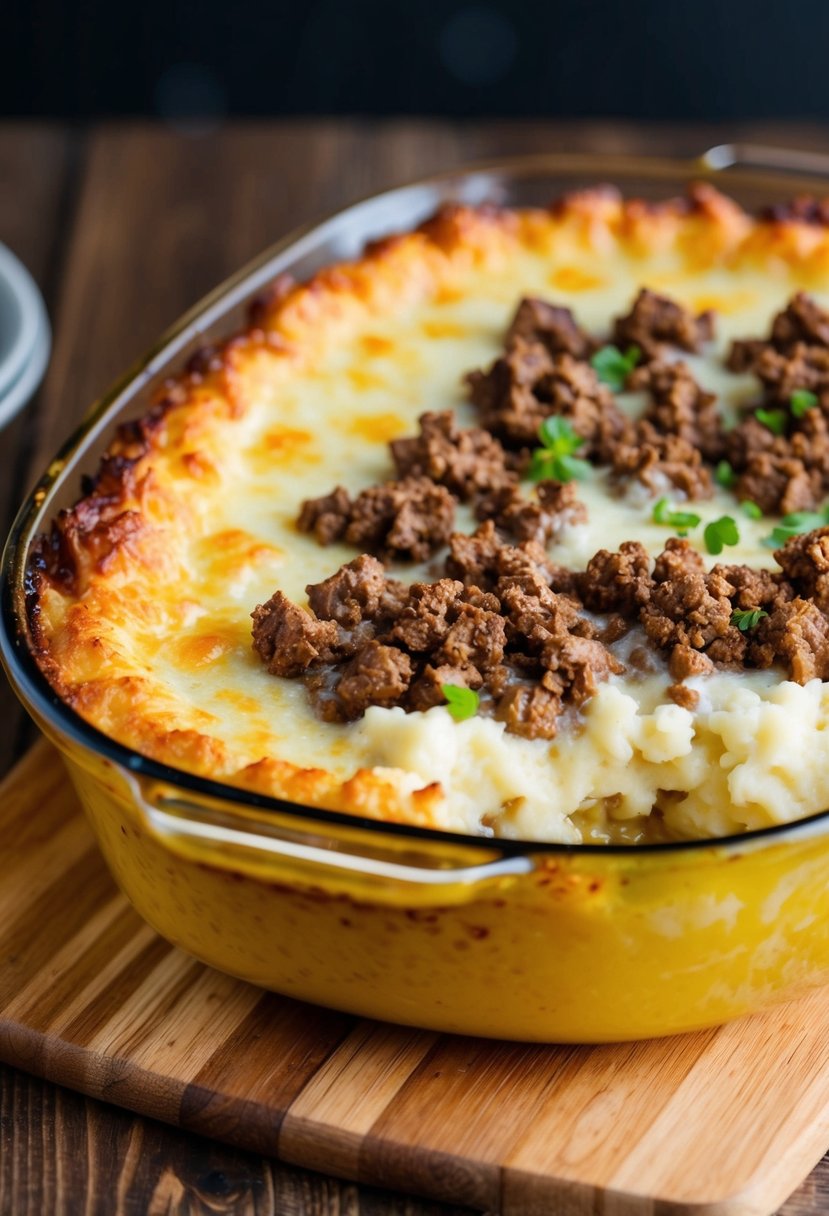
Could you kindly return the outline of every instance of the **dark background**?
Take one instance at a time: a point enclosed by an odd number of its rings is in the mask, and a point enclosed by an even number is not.
[[[0,113],[6,116],[98,117],[135,115],[160,116],[174,122],[194,116],[305,114],[544,115],[678,119],[829,118],[829,0],[627,0],[486,0],[482,3],[381,0],[146,0],[141,4],[111,0],[0,0]]]

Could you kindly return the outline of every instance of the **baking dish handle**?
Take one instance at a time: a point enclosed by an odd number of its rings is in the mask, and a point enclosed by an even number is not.
[[[486,860],[478,864],[452,864],[451,848],[441,847],[438,865],[428,864],[436,850],[430,840],[425,847],[414,837],[406,861],[397,860],[390,851],[384,851],[380,839],[368,849],[342,835],[321,836],[322,824],[314,835],[269,821],[263,814],[250,821],[200,801],[192,803],[177,790],[174,794],[155,784],[146,784],[130,775],[134,805],[151,834],[168,845],[208,852],[215,861],[241,855],[262,861],[287,863],[297,871],[314,871],[353,879],[362,879],[438,890],[479,888],[481,883],[511,879],[533,872],[536,863],[530,854],[507,854],[493,841],[491,850],[486,848]],[[468,859],[469,850],[459,837],[460,850]],[[422,855],[422,862],[410,859]]]
[[[829,154],[795,149],[779,148],[745,142],[735,142],[712,146],[700,156],[699,160],[702,167],[710,171],[745,168],[798,173],[809,173],[829,177]]]

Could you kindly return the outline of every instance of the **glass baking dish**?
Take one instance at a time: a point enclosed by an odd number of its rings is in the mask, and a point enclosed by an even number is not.
[[[795,194],[821,191],[829,157],[724,145],[693,162],[572,155],[540,156],[444,175],[367,200],[284,240],[203,300],[106,394],[55,458],[18,515],[3,556],[0,654],[13,686],[33,718],[62,755],[112,873],[142,916],[169,941],[223,971],[281,993],[363,1015],[444,1031],[535,1041],[598,1042],[650,1037],[712,1025],[765,1006],[829,979],[829,811],[789,825],[722,840],[632,847],[564,846],[469,837],[327,812],[231,788],[147,759],[97,732],[57,697],[32,659],[26,612],[26,564],[32,540],[56,512],[76,499],[81,475],[92,470],[118,423],[143,412],[155,387],[200,347],[243,326],[246,306],[280,273],[307,277],[331,262],[356,256],[366,242],[416,224],[446,201],[542,206],[562,192],[608,180],[643,198],[667,197],[692,178],[713,180],[747,207],[783,202]]]

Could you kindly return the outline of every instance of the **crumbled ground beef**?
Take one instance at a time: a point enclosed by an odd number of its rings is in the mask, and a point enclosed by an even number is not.
[[[574,484],[543,480],[536,485],[536,499],[527,499],[516,482],[505,482],[500,488],[480,499],[476,507],[476,517],[482,520],[492,520],[499,529],[519,540],[534,540],[544,545],[558,535],[565,526],[587,522],[587,508],[579,501]]]
[[[773,554],[781,567],[786,578],[791,584],[796,594],[814,602],[817,607],[824,612],[829,611],[829,527],[823,527],[806,534],[793,536]]]
[[[713,662],[706,654],[687,645],[682,643],[674,645],[669,660],[669,671],[675,681],[680,682],[691,677],[708,674],[715,668]]]
[[[700,700],[700,696],[699,692],[680,682],[669,686],[667,692],[669,697],[679,706],[693,712],[697,707]]]
[[[426,413],[419,418],[420,434],[416,437],[395,439],[389,444],[399,479],[411,477],[426,478],[444,486],[462,501],[470,501],[476,493],[489,490],[515,477],[506,470],[504,448],[488,431],[478,428],[458,430],[452,410],[439,413]]]
[[[655,361],[635,368],[628,379],[627,389],[648,391],[652,398],[643,416],[660,434],[676,436],[699,450],[704,458],[713,463],[723,456],[725,438],[717,405],[716,395],[702,390],[684,362]]]
[[[619,443],[611,453],[611,462],[615,478],[622,479],[635,478],[655,496],[675,489],[691,500],[710,497],[713,487],[710,471],[703,463],[700,451],[684,438],[670,434],[661,434],[650,422],[642,420],[637,424],[635,436],[631,441]]]
[[[634,345],[639,348],[645,361],[658,359],[667,345],[691,352],[699,351],[703,343],[711,340],[714,334],[714,315],[709,310],[695,317],[683,305],[643,287],[637,296],[630,312],[616,321],[613,332],[613,341],[622,350]]]
[[[716,564],[710,573],[720,576],[730,585],[731,589],[728,593],[734,608],[744,610],[759,608],[767,610],[791,599],[794,592],[782,573],[764,569],[757,569],[740,564]]]
[[[628,617],[635,616],[641,606],[649,601],[651,590],[650,562],[647,552],[640,542],[624,542],[616,553],[601,549],[590,560],[584,573],[578,577],[577,586],[584,603],[590,610],[601,613],[618,613]]]
[[[677,645],[685,645],[697,650],[706,650],[716,640],[727,638],[732,630],[737,637],[730,638],[732,642],[744,641],[739,631],[731,625],[732,606],[728,596],[729,585],[722,576],[697,572],[686,572],[655,585],[648,603],[643,608],[641,615],[642,623],[649,638],[662,648],[667,649]]]
[[[375,640],[369,640],[344,667],[336,685],[336,695],[344,720],[353,720],[362,716],[370,705],[390,707],[398,703],[408,687],[413,673],[413,663],[405,653],[396,647],[384,645]]]
[[[664,358],[666,346],[695,351],[714,333],[710,313],[694,317],[675,302],[644,289],[612,333],[618,346],[639,346],[644,361],[629,374],[625,388],[650,395],[644,415],[635,422],[622,412],[588,360],[599,344],[580,329],[569,310],[534,299],[523,299],[508,330],[505,352],[489,368],[466,377],[483,426],[459,430],[450,411],[422,414],[419,434],[390,443],[398,480],[365,489],[353,499],[343,487],[303,504],[297,526],[324,544],[340,541],[368,550],[321,583],[308,588],[310,614],[278,593],[253,613],[254,647],[273,674],[303,678],[318,714],[330,721],[353,721],[372,704],[420,711],[445,702],[443,684],[457,684],[479,692],[481,708],[527,738],[554,738],[561,712],[594,696],[601,682],[624,669],[610,647],[637,624],[649,641],[630,650],[629,666],[641,673],[658,669],[660,651],[672,678],[667,694],[679,705],[694,710],[700,695],[683,682],[720,666],[783,667],[794,681],[829,677],[829,527],[792,539],[776,553],[781,572],[720,563],[707,573],[701,554],[688,540],[671,538],[653,564],[637,541],[596,553],[582,572],[557,566],[544,549],[563,527],[587,518],[573,484],[542,480],[529,493],[519,484],[542,422],[553,415],[567,420],[582,440],[577,455],[610,467],[614,480],[636,478],[655,495],[674,491],[691,500],[712,494],[711,465],[725,456],[736,474],[735,495],[769,512],[787,513],[817,507],[829,490],[829,315],[801,293],[774,319],[768,339],[734,343],[729,359],[732,369],[753,371],[763,383],[765,406],[788,407],[792,390],[807,387],[819,395],[813,407],[788,414],[782,436],[748,414],[726,435],[712,394],[701,389],[686,363]],[[448,543],[442,578],[409,586],[387,577],[380,559],[424,560]],[[472,536],[452,532],[456,499],[469,503],[481,524]],[[762,612],[748,624],[733,613]]]
[[[578,704],[594,694],[599,683],[622,668],[599,636],[599,628],[581,613],[578,601],[552,589],[549,580],[554,572],[542,550],[531,542],[517,548],[499,542],[490,523],[475,537],[453,537],[454,563],[479,572],[490,590],[450,577],[404,587],[384,575],[378,561],[364,554],[322,583],[308,588],[310,602],[326,619],[305,611],[278,592],[254,613],[254,647],[275,674],[304,678],[318,715],[330,721],[354,721],[371,704],[421,709],[446,702],[441,685],[451,683],[478,690],[486,705],[513,729],[530,737],[554,737],[557,716],[566,703]]]
[[[666,542],[663,551],[655,560],[653,574],[654,582],[661,583],[678,579],[686,575],[705,572],[702,556],[689,540],[677,537],[671,537]]]
[[[297,521],[298,530],[305,533],[312,533],[320,544],[327,545],[341,539],[347,527],[352,509],[352,499],[345,488],[337,486],[332,492],[316,499],[305,500],[302,504]]]
[[[803,388],[820,393],[829,390],[829,314],[804,292],[799,292],[773,320],[768,339],[738,340],[732,343],[727,360],[728,369],[737,372],[753,372],[763,383],[769,401],[786,406],[794,389]]]
[[[383,565],[374,557],[364,554],[347,564],[321,583],[307,586],[310,607],[320,620],[335,621],[346,629],[353,628],[367,620],[372,622],[396,616],[407,593],[405,585],[386,576]]]
[[[780,661],[786,666],[793,681],[803,684],[814,678],[829,679],[829,618],[815,603],[798,597],[778,605],[769,617],[760,621],[750,646],[750,659],[756,667],[769,667]]]
[[[756,503],[765,514],[786,514],[816,508],[824,497],[820,474],[808,471],[801,460],[768,452],[751,456],[740,473],[735,488],[735,493],[740,501],[750,500]]]
[[[508,347],[515,337],[540,343],[552,354],[566,353],[581,361],[587,359],[597,347],[597,342],[578,326],[571,311],[565,307],[553,305],[540,299],[524,298],[520,303],[506,335],[506,343]]]
[[[553,738],[562,709],[590,699],[604,680],[625,669],[608,647],[637,622],[656,651],[663,651],[673,683],[667,693],[679,705],[694,709],[698,698],[682,682],[722,666],[768,667],[780,663],[795,682],[829,678],[829,526],[791,539],[775,554],[782,568],[780,573],[721,563],[706,573],[700,555],[687,540],[671,537],[652,567],[643,546],[629,541],[616,553],[600,550],[581,573],[554,566],[536,541],[507,546],[489,520],[472,536],[452,535],[443,579],[406,586],[386,576],[377,560],[364,554],[320,584],[308,587],[311,614],[278,593],[253,612],[254,647],[273,674],[304,678],[318,714],[330,721],[351,721],[372,704],[422,710],[444,702],[442,684],[457,684],[479,691],[482,709],[508,724],[506,729],[530,738]],[[747,631],[732,623],[732,613],[756,609],[765,614]],[[652,662],[639,663],[633,650],[629,661],[634,670],[651,670]],[[596,621],[586,611],[610,618]]]
[[[474,371],[465,378],[471,399],[480,412],[481,424],[511,447],[537,446],[540,423],[552,415],[566,418],[585,441],[582,454],[606,460],[608,452],[630,429],[630,423],[616,405],[611,393],[600,381],[590,364],[565,352],[551,355],[542,344],[516,335],[510,342],[504,354],[485,371]]]
[[[321,499],[305,500],[296,525],[302,531],[311,531],[324,543],[337,539],[389,559],[398,558],[422,561],[447,542],[454,524],[455,500],[444,487],[425,477],[412,476],[399,481],[391,481],[364,490],[352,501],[344,491],[337,490]],[[336,499],[343,507],[343,513],[334,526],[332,502]],[[323,535],[319,535],[322,519],[327,521]]]
[[[265,604],[256,607],[252,615],[254,648],[272,674],[287,677],[295,677],[303,674],[308,667],[320,663],[333,662],[338,656],[339,631],[335,622],[320,620],[289,600],[281,591],[277,590]]]

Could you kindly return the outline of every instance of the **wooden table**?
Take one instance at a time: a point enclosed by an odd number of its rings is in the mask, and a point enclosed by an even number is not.
[[[633,127],[612,123],[499,123],[297,121],[235,124],[207,132],[178,132],[141,125],[102,126],[89,130],[39,125],[0,125],[0,238],[25,260],[44,291],[54,329],[54,353],[45,385],[35,402],[0,434],[0,525],[4,534],[17,505],[62,439],[92,401],[178,314],[243,262],[297,224],[378,189],[473,159],[543,150],[694,153],[734,137],[829,151],[829,133],[809,126],[715,127]],[[458,1216],[462,1210],[380,1192],[293,1169],[139,1118],[4,1067],[0,1071],[0,1216],[38,1216],[42,1213],[174,1216],[216,1213],[375,1216]],[[4,682],[0,681],[0,775],[33,740],[34,731]],[[829,1211],[829,1156],[781,1210],[790,1216]]]

